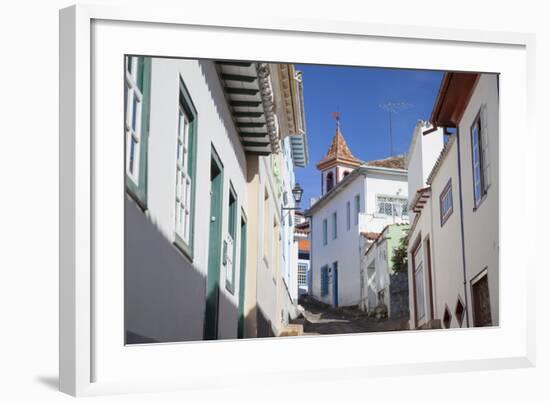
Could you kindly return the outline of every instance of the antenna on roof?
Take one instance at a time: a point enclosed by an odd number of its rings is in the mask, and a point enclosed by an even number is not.
[[[403,102],[392,102],[390,101],[379,105],[379,107],[386,111],[388,111],[389,123],[390,148],[390,157],[393,156],[393,142],[392,121],[392,114],[396,113],[399,111],[405,110],[412,107],[413,105],[409,103]]]

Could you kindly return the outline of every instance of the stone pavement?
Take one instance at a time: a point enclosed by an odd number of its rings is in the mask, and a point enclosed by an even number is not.
[[[355,307],[339,308],[333,308],[316,301],[309,297],[305,297],[300,300],[299,310],[303,313],[301,317],[292,321],[292,323],[303,325],[304,335],[329,334],[338,334],[391,331],[408,329],[408,319],[377,319],[369,316]]]

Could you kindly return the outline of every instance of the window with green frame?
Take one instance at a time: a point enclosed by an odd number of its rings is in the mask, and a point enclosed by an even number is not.
[[[151,77],[151,58],[139,56],[125,56],[124,90],[124,107],[125,155],[125,162],[126,184],[127,191],[143,210],[147,208],[147,155],[149,128]]]
[[[182,78],[180,76],[180,84],[176,141],[176,169],[175,212],[175,243],[188,257],[193,258],[193,235],[195,200],[196,139],[197,133],[197,112]]]
[[[231,183],[230,183],[228,207],[228,235],[232,244],[231,250],[231,255],[224,255],[231,257],[231,262],[226,264],[226,288],[230,293],[234,293],[235,272],[236,244],[237,222],[237,195]],[[227,249],[226,252],[230,252]]]

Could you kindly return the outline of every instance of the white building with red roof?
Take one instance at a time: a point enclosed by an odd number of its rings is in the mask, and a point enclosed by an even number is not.
[[[336,307],[358,305],[361,299],[360,276],[362,233],[380,233],[388,224],[408,222],[407,202],[408,196],[407,173],[404,156],[397,156],[365,163],[353,155],[347,144],[337,121],[336,131],[326,156],[316,165],[321,174],[321,198],[306,211],[305,215],[310,218],[310,270],[309,285],[311,295],[318,300]]]

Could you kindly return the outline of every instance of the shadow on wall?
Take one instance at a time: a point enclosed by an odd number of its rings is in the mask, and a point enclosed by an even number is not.
[[[206,299],[206,277],[197,270],[193,265],[154,225],[137,206],[133,201],[126,197],[125,206],[125,238],[124,295],[126,344],[136,344],[203,340]],[[229,330],[224,330],[224,338],[237,338],[237,308],[220,291],[219,304],[220,314],[226,318],[233,317],[234,336],[228,334]]]
[[[392,318],[409,318],[410,314],[409,309],[409,295],[408,272],[400,272],[400,273],[390,275],[390,305]]]
[[[250,311],[252,312],[256,311],[257,327],[257,337],[260,338],[271,337],[275,337],[275,334],[272,328],[271,322],[267,316],[262,310],[259,306]]]

